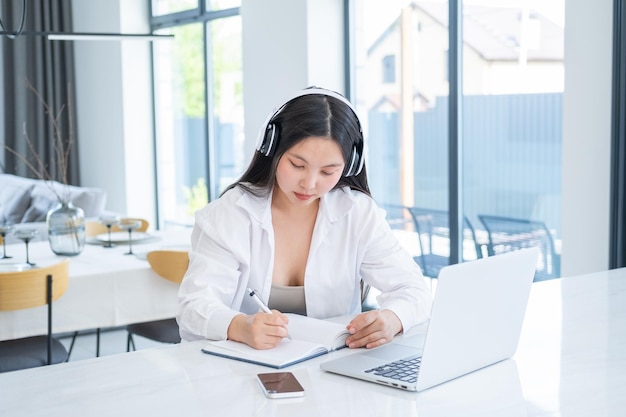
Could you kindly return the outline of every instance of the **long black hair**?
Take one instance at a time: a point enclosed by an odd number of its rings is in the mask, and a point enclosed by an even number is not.
[[[269,193],[274,186],[278,162],[285,152],[303,140],[312,137],[327,137],[337,142],[341,149],[347,167],[349,163],[348,159],[355,148],[360,149],[364,148],[361,126],[357,116],[348,104],[333,96],[315,93],[300,96],[290,100],[269,120],[277,129],[277,144],[272,156],[266,156],[257,150],[245,173],[234,183],[227,187],[224,192],[238,186],[255,195],[261,195]],[[354,190],[360,191],[371,197],[368,184],[365,163],[358,174],[351,176],[342,176],[334,188],[338,188],[347,186]],[[365,158],[361,153],[360,157]]]

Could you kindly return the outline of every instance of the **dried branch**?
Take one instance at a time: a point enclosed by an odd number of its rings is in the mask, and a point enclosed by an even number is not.
[[[67,174],[70,151],[72,144],[72,115],[70,110],[68,115],[69,121],[69,133],[66,141],[63,140],[62,130],[60,126],[60,120],[66,108],[64,104],[55,115],[53,110],[46,100],[28,80],[26,80],[26,86],[37,98],[40,103],[43,107],[53,130],[53,144],[54,156],[56,163],[56,170],[62,184],[68,186],[68,181]],[[66,186],[65,195],[61,195],[57,189],[53,185],[55,179],[38,153],[28,135],[25,122],[23,125],[23,135],[30,153],[34,159],[34,164],[29,161],[27,157],[5,144],[3,145],[6,150],[20,159],[29,170],[38,178],[44,181],[48,187],[54,194],[59,202],[69,202],[69,190]]]
[[[55,158],[61,174],[61,181],[63,184],[67,184],[67,173],[69,154],[70,149],[72,145],[71,116],[71,111],[68,116],[70,120],[70,131],[67,140],[67,144],[64,143],[61,127],[59,125],[59,121],[65,109],[65,105],[61,105],[60,109],[56,115],[53,114],[53,110],[43,97],[30,82],[26,80],[27,87],[38,99],[44,108],[45,112],[48,117],[53,129]]]

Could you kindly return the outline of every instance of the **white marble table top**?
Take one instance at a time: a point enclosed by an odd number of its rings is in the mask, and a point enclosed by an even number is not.
[[[612,271],[534,283],[518,351],[511,359],[419,393],[413,393],[326,373],[319,368],[320,363],[334,357],[354,353],[346,349],[287,368],[295,374],[307,391],[303,398],[281,400],[264,398],[253,377],[259,372],[268,372],[269,368],[207,355],[200,352],[203,341],[170,346],[9,373],[0,374],[0,416],[65,416],[69,415],[108,416],[114,415],[183,416],[360,416],[478,416],[483,417],[534,416],[626,416],[626,268]]]

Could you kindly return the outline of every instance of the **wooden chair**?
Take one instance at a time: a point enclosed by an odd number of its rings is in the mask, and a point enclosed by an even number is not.
[[[560,277],[560,257],[556,252],[553,236],[543,221],[479,214],[478,217],[488,233],[488,240],[487,251],[489,256],[495,255],[529,247],[540,247],[540,255],[535,274],[534,281],[539,281]]]
[[[96,220],[94,220],[85,222],[85,229],[86,237],[93,237],[102,234],[106,234],[108,231],[107,227],[103,224]],[[139,218],[123,218],[119,221],[133,221],[138,220],[143,224],[135,231],[141,232],[145,232],[149,227],[149,223],[147,220]],[[112,233],[124,231],[117,225],[114,225],[110,228]]]
[[[147,220],[140,218],[122,218],[120,222],[121,223],[132,221],[139,221],[141,222],[141,226],[137,229],[134,231],[141,232],[146,232],[149,227],[149,223]],[[120,232],[125,231],[118,226],[119,225],[114,225],[112,228],[112,232]]]
[[[5,372],[65,362],[68,358],[68,353],[60,341],[52,336],[52,310],[53,302],[59,299],[65,292],[68,286],[69,264],[69,258],[57,264],[16,272],[0,272],[0,311],[12,311],[33,308],[47,305],[47,335],[10,340],[0,342],[0,372]]]
[[[152,269],[161,277],[175,283],[180,284],[187,270],[189,262],[188,251],[164,250],[156,250],[147,253],[147,259]],[[179,328],[175,318],[166,319],[132,324],[127,326],[128,335],[127,342],[127,351],[130,351],[131,346],[135,351],[135,344],[133,339],[133,335],[141,336],[151,340],[166,343],[179,343],[181,340],[179,333]]]
[[[85,233],[87,238],[94,237],[98,235],[107,233],[108,231],[107,227],[98,221],[96,220],[90,220],[85,222]]]

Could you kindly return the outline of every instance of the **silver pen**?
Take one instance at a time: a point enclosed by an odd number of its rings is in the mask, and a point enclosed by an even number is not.
[[[266,304],[261,300],[256,291],[251,289],[252,288],[247,288],[247,290],[248,294],[259,307],[263,312],[267,313],[272,314],[272,312]]]
[[[247,288],[247,292],[248,294],[259,307],[262,311],[266,313],[273,314],[272,312],[266,304],[262,301],[258,295],[257,291],[254,290],[250,288]],[[287,338],[287,339],[291,340],[291,338],[289,334],[288,333]]]

